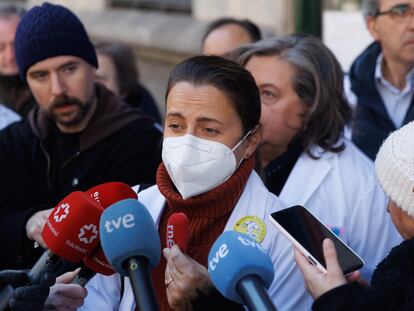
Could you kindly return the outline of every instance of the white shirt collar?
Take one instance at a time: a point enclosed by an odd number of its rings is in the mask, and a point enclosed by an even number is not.
[[[384,76],[382,71],[383,53],[380,53],[377,59],[376,63],[375,72],[374,74],[376,83],[381,85],[381,86],[386,88],[390,91],[395,94],[399,94],[406,93],[410,92],[413,88],[414,72],[414,68],[413,68],[407,73],[405,78],[406,80],[406,85],[404,89],[400,91],[400,90],[388,81]]]

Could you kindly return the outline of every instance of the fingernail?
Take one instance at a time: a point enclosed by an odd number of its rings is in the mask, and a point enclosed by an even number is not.
[[[170,249],[168,248],[164,248],[163,251],[162,251],[165,258],[168,259],[168,257],[170,254]]]

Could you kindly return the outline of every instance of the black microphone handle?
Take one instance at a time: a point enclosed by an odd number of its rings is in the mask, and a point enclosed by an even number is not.
[[[30,284],[36,284],[39,282],[39,278],[45,273],[48,272],[52,272],[56,270],[56,269],[62,262],[61,258],[57,255],[53,253],[50,249],[47,249],[38,260],[29,272],[28,274],[29,278]]]
[[[243,301],[250,311],[277,311],[268,294],[264,286],[262,280],[258,276],[254,275],[249,275],[240,280],[237,285],[236,289]]]
[[[80,263],[81,270],[72,282],[72,283],[77,284],[83,286],[85,286],[90,279],[97,274],[96,273],[96,272],[86,266],[82,263],[81,265]]]
[[[10,298],[11,298],[14,292],[14,290],[12,286],[8,285],[0,289],[0,311],[2,311],[6,309],[8,307]]]
[[[149,270],[148,265],[148,259],[141,256],[130,258],[124,262],[124,266],[128,272],[132,288],[134,293],[135,301],[140,311],[159,311],[159,307],[157,302],[153,288]]]

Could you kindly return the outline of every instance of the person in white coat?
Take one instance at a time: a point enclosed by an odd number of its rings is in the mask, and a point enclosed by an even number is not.
[[[166,227],[169,216],[176,212],[184,212],[189,220],[189,239],[186,255],[175,245],[170,249],[164,249],[164,255],[159,266],[151,274],[160,310],[244,310],[243,306],[226,299],[214,288],[207,271],[207,255],[213,243],[223,231],[234,230],[249,234],[267,250],[274,265],[275,277],[268,291],[272,300],[279,310],[304,310],[310,307],[312,300],[305,290],[304,282],[296,265],[289,241],[269,224],[268,215],[286,207],[275,195],[267,190],[257,173],[253,169],[255,161],[255,152],[261,137],[261,131],[259,122],[261,106],[259,92],[252,76],[247,70],[233,62],[214,56],[199,56],[182,62],[172,71],[167,88],[165,129],[162,154],[163,162],[158,169],[156,185],[139,193],[139,199],[148,209],[158,227],[162,246],[166,247]],[[119,275],[108,276],[96,275],[87,285],[88,294],[80,310],[135,310],[134,296],[128,278],[121,280]]]
[[[262,177],[268,189],[289,205],[303,204],[363,258],[365,265],[361,271],[363,278],[369,281],[376,264],[382,260],[390,248],[402,241],[386,213],[387,197],[377,184],[372,162],[349,141],[343,137],[344,126],[350,121],[352,114],[344,95],[342,70],[334,55],[319,39],[309,36],[292,35],[283,37],[268,39],[244,46],[233,52],[230,56],[252,73],[260,90],[262,105],[261,123],[263,130],[263,136],[259,151],[259,162]]]

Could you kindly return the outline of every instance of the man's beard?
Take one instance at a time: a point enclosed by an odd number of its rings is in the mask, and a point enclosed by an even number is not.
[[[92,102],[91,100],[89,101],[83,102],[76,98],[67,96],[66,94],[55,99],[48,110],[48,113],[51,119],[52,119],[58,124],[65,126],[73,126],[77,125],[82,122],[86,114],[91,106]],[[76,113],[70,113],[66,115],[73,115],[69,118],[64,116],[65,114],[55,112],[56,108],[67,106],[68,105],[73,105],[79,108]]]

